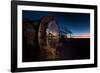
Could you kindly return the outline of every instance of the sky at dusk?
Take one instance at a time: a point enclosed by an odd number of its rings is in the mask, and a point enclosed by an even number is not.
[[[90,14],[86,14],[85,12],[85,14],[81,13],[70,13],[56,12],[51,12],[37,11],[28,11],[24,10],[22,14],[23,16],[22,15],[23,19],[24,20],[28,20],[26,19],[31,20],[39,20],[44,16],[51,15],[55,17],[56,21],[58,24],[60,28],[60,30],[67,31],[66,29],[70,30],[73,34],[73,36],[90,36]]]

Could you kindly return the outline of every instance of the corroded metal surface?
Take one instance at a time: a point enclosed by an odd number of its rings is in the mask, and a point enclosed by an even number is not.
[[[59,57],[59,52],[58,48],[59,40],[59,30],[58,25],[57,25],[54,17],[52,16],[47,16],[43,17],[40,23],[38,34],[38,38],[39,44],[42,54],[43,57],[47,59],[52,59],[50,60],[54,59],[58,59]]]

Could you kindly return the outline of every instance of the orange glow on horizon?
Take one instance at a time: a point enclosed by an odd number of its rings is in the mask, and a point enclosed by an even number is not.
[[[72,38],[90,38],[90,34],[81,34],[83,35],[76,36],[72,36]]]

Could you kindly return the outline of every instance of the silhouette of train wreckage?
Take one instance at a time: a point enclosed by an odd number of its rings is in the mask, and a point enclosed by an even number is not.
[[[60,40],[64,40],[68,38],[71,38],[72,37],[72,33],[68,28],[62,27],[62,28],[58,26],[60,25],[56,22],[56,18],[54,16],[50,15],[46,16],[45,16],[40,19],[42,20],[27,20],[29,19],[23,20],[23,37],[24,39],[22,40],[28,40],[26,41],[30,43],[28,44],[31,44],[34,38],[34,44],[37,45],[36,48],[39,49],[39,53],[36,53],[40,56],[39,57],[35,59],[37,60],[55,60],[60,58],[58,47],[59,49],[59,46]],[[25,45],[24,43],[23,45]],[[24,51],[24,48],[23,49]]]

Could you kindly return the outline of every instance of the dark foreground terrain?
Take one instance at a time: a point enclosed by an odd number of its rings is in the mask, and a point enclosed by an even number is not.
[[[88,38],[71,38],[69,39],[64,39],[60,40],[60,44],[61,44],[59,48],[58,47],[59,55],[59,59],[56,60],[74,60],[85,59],[89,59],[90,57],[90,39]],[[23,62],[27,62],[40,61],[48,61],[45,59],[41,58],[40,52],[37,48],[35,43],[35,47],[34,45],[32,46],[28,45],[27,47],[24,43],[23,50]]]
[[[82,59],[89,59],[90,57],[90,39],[88,38],[70,38],[72,39],[62,40],[61,41],[62,44],[60,49],[59,49],[61,53],[60,52],[61,56],[61,59],[71,60]]]

